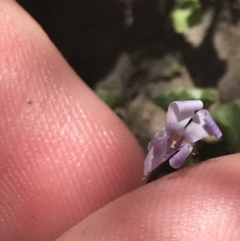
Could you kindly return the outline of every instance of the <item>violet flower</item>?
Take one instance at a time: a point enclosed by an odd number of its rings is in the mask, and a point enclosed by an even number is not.
[[[149,143],[147,156],[145,160],[144,169],[144,176],[146,176],[161,164],[169,159],[170,165],[174,168],[178,168],[182,165],[185,160],[193,151],[194,143],[203,138],[211,136],[214,136],[219,139],[222,135],[222,133],[216,124],[207,110],[203,109],[203,102],[199,100],[190,100],[188,101],[174,101],[169,105],[167,113],[166,124],[161,130],[157,132],[152,141]]]

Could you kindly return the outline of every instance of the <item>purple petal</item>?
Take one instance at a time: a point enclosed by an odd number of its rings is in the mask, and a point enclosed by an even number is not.
[[[153,149],[154,148],[150,149],[145,159],[144,166],[144,172],[143,174],[145,177],[148,176],[153,169],[153,158],[154,160],[153,153]]]
[[[165,127],[163,127],[155,136],[151,142],[149,144],[149,151],[145,160],[144,167],[144,176],[146,176],[152,171],[165,161],[168,159],[167,151],[168,151],[170,147],[168,143],[169,136],[168,136],[166,132]]]
[[[214,135],[217,137],[219,137],[221,136],[221,132],[216,124],[213,120],[208,111],[204,109],[197,112],[194,116],[191,123],[187,126],[184,132],[185,140],[188,142],[193,143],[203,138],[208,137]]]
[[[221,131],[213,119],[210,114],[208,114],[205,119],[206,126],[205,127],[208,132],[209,133],[217,138],[220,138],[222,136],[222,132]]]
[[[166,128],[168,133],[171,134],[173,133],[182,134],[186,125],[187,125],[195,111],[199,110],[203,108],[203,104],[202,101],[198,100],[190,100],[188,101],[175,101],[170,104],[168,109],[167,116],[167,121]]]
[[[193,146],[190,144],[186,142],[182,142],[182,143],[179,150],[175,155],[170,158],[169,163],[172,167],[177,169],[178,168],[180,167],[192,151],[193,150]]]

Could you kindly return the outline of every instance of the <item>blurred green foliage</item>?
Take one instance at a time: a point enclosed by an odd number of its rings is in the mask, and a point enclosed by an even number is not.
[[[114,109],[118,107],[123,105],[124,103],[124,98],[123,94],[119,91],[113,90],[100,89],[96,91],[96,93],[110,108]]]
[[[174,7],[170,15],[172,25],[174,29],[177,33],[183,33],[189,28],[199,23],[201,16],[201,4],[200,0],[176,0]]]
[[[214,119],[215,119],[223,133],[223,137],[226,143],[226,147],[230,153],[233,153],[240,152],[240,100],[235,100],[235,101],[220,105],[218,109],[212,113]]]
[[[205,108],[209,108],[211,104],[218,100],[219,98],[219,94],[217,90],[215,89],[210,88],[206,89],[202,88],[196,88],[188,89],[179,88],[175,89],[155,97],[155,103],[162,108],[167,111],[167,109],[170,103],[176,100],[197,100],[201,99],[203,101],[204,105]]]

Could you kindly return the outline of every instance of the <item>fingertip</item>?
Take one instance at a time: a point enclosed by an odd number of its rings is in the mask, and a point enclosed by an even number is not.
[[[1,52],[0,59],[1,72],[0,81],[0,133],[0,154],[0,201],[2,205],[0,209],[0,218],[3,222],[0,231],[0,235],[3,240],[52,240],[73,225],[107,203],[128,192],[142,185],[143,153],[133,136],[119,119],[79,78],[69,66],[41,28],[13,1],[0,1],[0,48]]]
[[[93,214],[74,227],[57,240],[59,241],[94,240],[123,240],[193,240],[199,241],[206,240],[223,240],[236,241],[240,239],[240,233],[239,229],[240,219],[240,178],[239,174],[240,168],[240,154],[217,158],[199,165],[184,169],[153,182],[130,193],[109,204]]]

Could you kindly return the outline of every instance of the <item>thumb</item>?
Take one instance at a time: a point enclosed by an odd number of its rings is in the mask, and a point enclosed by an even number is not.
[[[240,174],[240,162],[239,164],[240,155],[239,154],[219,158],[199,165],[184,169],[163,178],[157,181],[144,186],[122,197],[111,203],[94,213],[74,227],[56,241],[75,241],[79,240],[83,241],[92,240],[133,240],[158,241],[169,240],[173,241],[192,240],[196,241],[209,240],[223,240],[236,241],[240,240]]]

